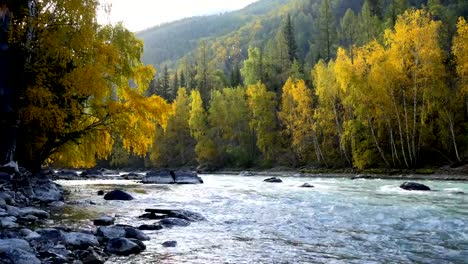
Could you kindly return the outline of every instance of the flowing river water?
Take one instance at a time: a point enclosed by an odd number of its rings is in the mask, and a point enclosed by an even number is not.
[[[158,220],[144,220],[137,218],[148,208],[185,209],[203,214],[209,221],[192,223],[189,227],[177,227],[155,231],[144,231],[151,237],[151,241],[146,241],[147,250],[139,255],[122,258],[112,258],[107,263],[417,263],[468,263],[468,182],[418,181],[431,187],[435,191],[425,192],[401,190],[398,186],[403,182],[396,180],[354,180],[338,178],[283,177],[283,183],[263,183],[264,176],[201,175],[205,183],[198,185],[143,185],[134,181],[116,180],[58,181],[71,192],[69,200],[86,201],[86,205],[76,205],[64,215],[60,215],[61,224],[76,225],[91,225],[90,217],[104,214],[117,215],[116,223],[133,225],[150,224]],[[105,201],[95,193],[100,189],[109,190],[120,187],[132,194],[136,199],[132,201]],[[176,248],[164,248],[161,243],[168,240],[177,240]],[[312,184],[316,188],[299,188],[305,182]],[[80,221],[75,215],[77,211],[84,215]]]

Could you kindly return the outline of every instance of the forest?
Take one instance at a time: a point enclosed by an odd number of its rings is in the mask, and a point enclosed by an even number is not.
[[[16,13],[8,30],[8,52],[0,58],[18,63],[11,70],[21,75],[3,74],[9,78],[3,85],[15,87],[12,100],[2,96],[8,113],[1,118],[8,128],[2,131],[2,139],[17,134],[16,138],[7,142],[17,142],[16,149],[2,145],[2,158],[6,164],[14,151],[19,163],[28,168],[38,168],[42,165],[79,168],[102,167],[194,167],[202,165],[214,168],[270,168],[276,166],[326,168],[390,168],[409,169],[464,164],[468,156],[468,28],[467,24],[468,4],[465,0],[440,1],[378,0],[353,1],[337,0],[261,0],[239,11],[212,16],[189,18],[133,34],[121,25],[99,25],[95,19],[98,1],[59,0],[48,3],[39,1],[34,19],[20,11],[25,1],[11,4],[11,10]],[[204,26],[208,20],[219,27]],[[159,42],[152,38],[153,34],[160,37]],[[20,82],[11,76],[22,76]],[[172,53],[165,53],[170,46]]]
[[[417,168],[460,164],[466,161],[468,143],[467,132],[468,111],[467,84],[467,1],[328,1],[303,1],[299,0],[286,3],[227,35],[202,39],[195,51],[163,66],[151,83],[147,94],[158,94],[173,105],[165,126],[157,126],[156,140],[145,159],[146,166],[175,167],[205,164],[215,167],[264,167],[279,166],[298,167],[303,166],[333,168]],[[126,166],[129,159],[117,146],[110,162],[117,166]]]

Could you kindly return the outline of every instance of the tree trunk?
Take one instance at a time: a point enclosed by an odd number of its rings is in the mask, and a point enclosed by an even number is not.
[[[371,120],[369,119],[368,118],[369,128],[370,126],[372,136],[377,149],[383,160],[388,167],[390,167],[390,164],[385,157],[385,155],[378,142],[376,137],[373,125]]]

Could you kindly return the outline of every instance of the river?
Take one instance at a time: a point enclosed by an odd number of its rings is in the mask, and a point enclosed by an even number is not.
[[[418,181],[431,187],[435,191],[425,192],[401,190],[398,186],[403,182],[395,180],[353,180],[342,178],[283,177],[283,183],[263,183],[264,176],[253,176],[249,177],[222,175],[201,175],[205,183],[200,185],[143,185],[134,181],[112,180],[57,181],[72,193],[68,199],[80,201],[90,200],[96,205],[75,205],[96,214],[118,215],[116,223],[134,225],[147,224],[157,221],[137,219],[148,208],[185,209],[201,213],[209,221],[192,223],[189,227],[178,227],[156,231],[144,231],[152,238],[146,242],[147,250],[139,255],[123,258],[111,258],[108,263],[361,263],[468,263],[468,182]],[[130,201],[105,201],[96,194],[97,190],[110,190],[114,188],[124,188],[137,199]],[[79,220],[69,215],[60,215],[61,224],[90,225],[89,219]],[[161,243],[168,240],[176,240],[179,244],[174,248],[164,248]],[[316,188],[299,188],[305,182],[312,184]]]

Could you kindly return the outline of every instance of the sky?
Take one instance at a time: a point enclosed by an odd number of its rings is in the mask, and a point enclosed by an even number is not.
[[[110,16],[104,14],[104,12],[99,12],[99,21],[102,23],[109,22],[114,23],[122,21],[127,28],[132,31],[140,31],[158,25],[162,23],[169,22],[188,17],[214,14],[241,9],[249,4],[258,0],[101,0],[101,3],[111,3],[111,12]]]

